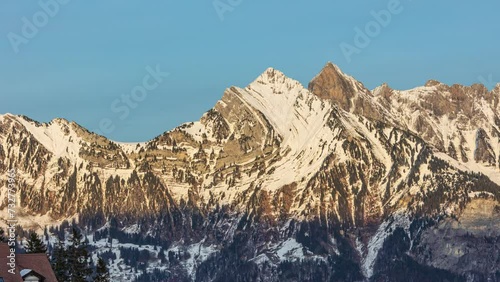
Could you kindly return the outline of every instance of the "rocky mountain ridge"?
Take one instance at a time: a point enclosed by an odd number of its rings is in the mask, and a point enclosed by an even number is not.
[[[16,167],[20,188],[19,199],[23,228],[41,228],[75,217],[95,231],[116,219],[116,230],[128,230],[134,226],[170,250],[198,248],[198,257],[188,259],[174,267],[183,275],[199,281],[222,281],[221,272],[207,273],[207,264],[221,270],[228,266],[226,259],[236,254],[227,250],[244,248],[240,267],[251,267],[273,279],[285,262],[317,261],[332,262],[353,263],[352,271],[342,276],[345,281],[372,279],[395,273],[378,266],[377,261],[391,255],[384,243],[395,236],[404,248],[407,239],[410,259],[397,252],[399,259],[410,265],[426,265],[450,271],[449,275],[464,275],[472,281],[498,274],[499,268],[491,267],[478,274],[462,271],[463,262],[447,263],[434,258],[426,252],[439,241],[428,231],[449,218],[458,218],[479,200],[485,198],[492,202],[490,216],[494,218],[500,195],[500,84],[490,92],[483,85],[461,86],[429,81],[425,86],[405,91],[395,90],[385,84],[371,91],[329,62],[306,88],[271,67],[245,88],[231,87],[225,91],[220,101],[198,121],[184,124],[145,143],[121,144],[92,133],[75,123],[60,118],[44,125],[23,116],[0,115],[0,172]],[[498,233],[492,232],[489,236],[498,241]],[[486,250],[499,243],[484,244]],[[247,277],[239,281],[258,281]],[[1,193],[4,200],[7,190],[3,188]],[[200,256],[203,247],[209,254]],[[3,200],[0,210],[7,208]]]

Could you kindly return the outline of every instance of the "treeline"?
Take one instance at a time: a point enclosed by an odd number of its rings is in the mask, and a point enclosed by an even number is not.
[[[143,273],[137,277],[135,281],[138,282],[144,282],[142,281],[156,282],[173,281],[180,282],[190,282],[191,280],[187,275],[177,276],[173,277],[172,273],[170,271],[166,270],[161,270],[155,269],[153,272],[149,273]]]
[[[110,277],[109,272],[105,262],[101,256],[96,263],[92,259],[89,248],[88,241],[77,227],[73,226],[70,234],[66,241],[65,233],[62,237],[59,237],[58,243],[52,249],[50,256],[53,269],[58,281],[79,282],[95,281],[96,282],[110,282]]]
[[[65,229],[53,229],[61,235],[57,244],[53,246],[49,243],[47,244],[43,241],[49,242],[49,237],[46,228],[43,237],[32,231],[19,230],[22,237],[26,238],[26,242],[20,246],[16,246],[20,253],[44,253],[48,255],[53,270],[58,281],[73,282],[88,282],[92,281],[99,282],[110,282],[110,277],[109,270],[103,257],[99,257],[97,262],[93,262],[90,252],[88,241],[77,227],[73,225],[70,235],[66,239]],[[0,242],[5,242],[4,230],[0,228]],[[112,258],[112,254],[104,252],[109,258]],[[58,232],[62,230],[62,234]]]
[[[124,263],[130,266],[136,270],[140,270],[145,271],[147,267],[148,261],[152,258],[150,252],[147,250],[140,250],[137,248],[131,247],[133,248],[119,247],[120,255],[121,258],[123,259]]]

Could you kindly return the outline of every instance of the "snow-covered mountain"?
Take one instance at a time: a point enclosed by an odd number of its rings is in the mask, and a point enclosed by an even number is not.
[[[429,81],[425,86],[405,91],[395,90],[385,84],[371,91],[329,62],[307,87],[271,67],[245,88],[231,87],[225,91],[220,101],[198,121],[182,125],[148,142],[135,144],[117,143],[90,132],[73,122],[58,118],[47,124],[36,122],[26,117],[7,114],[0,116],[0,173],[12,168],[18,171],[20,218],[23,228],[41,229],[75,218],[99,248],[94,254],[110,249],[119,256],[110,262],[116,279],[131,277],[135,270],[120,257],[119,247],[133,245],[152,254],[142,265],[146,273],[167,276],[171,279],[203,281],[340,281],[398,281],[398,275],[412,275],[424,281],[428,275],[444,279],[500,279],[499,262],[487,258],[499,258],[500,212],[500,84],[490,92],[483,85],[461,86]],[[2,199],[6,199],[7,188],[1,190]],[[8,202],[3,200],[0,210],[5,210]]]

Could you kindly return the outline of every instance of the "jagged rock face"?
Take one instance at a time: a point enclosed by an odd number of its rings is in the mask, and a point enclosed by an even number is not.
[[[469,87],[458,85],[448,86],[436,81],[429,81],[425,86],[405,91],[393,90],[390,101],[386,99],[387,86],[378,87],[373,92],[376,100],[387,107],[393,116],[397,117],[395,125],[403,128],[407,128],[419,136],[439,150],[460,161],[474,166],[477,162],[482,166],[500,168],[497,155],[500,153],[499,124],[498,92],[497,88],[490,92],[482,85],[476,84]],[[499,171],[497,170],[490,170],[489,175]]]
[[[19,177],[19,203],[26,216],[26,227],[37,227],[79,214],[89,229],[98,228],[112,217],[114,228],[130,229],[134,224],[152,240],[169,246],[180,253],[180,248],[198,248],[198,255],[185,259],[186,263],[173,266],[181,277],[198,274],[195,280],[204,281],[201,277],[219,277],[222,272],[237,269],[274,281],[309,279],[349,281],[372,277],[376,279],[395,279],[391,265],[381,266],[382,259],[404,263],[409,273],[431,267],[443,268],[450,273],[436,272],[441,278],[472,274],[473,254],[459,262],[431,259],[422,254],[442,242],[425,232],[434,228],[429,222],[440,223],[443,218],[467,215],[468,203],[485,194],[493,204],[500,198],[500,123],[498,102],[500,85],[490,92],[483,86],[447,86],[436,81],[429,81],[425,86],[405,91],[393,90],[386,84],[371,91],[330,63],[309,83],[309,89],[271,67],[245,88],[232,87],[226,90],[221,100],[198,121],[184,124],[145,143],[120,144],[94,134],[74,123],[59,119],[45,125],[23,117],[8,115],[0,116],[0,173],[16,167]],[[296,263],[308,271],[295,273],[292,266],[284,263],[287,259],[313,261],[320,258],[325,264]],[[481,270],[483,278],[498,270],[492,266]],[[210,258],[201,253],[201,249],[217,254]],[[314,278],[308,274],[312,269],[322,275]],[[6,199],[0,204],[1,211],[7,204]],[[386,241],[397,241],[393,248]],[[475,228],[473,222],[464,229]],[[1,189],[4,200],[7,189]],[[350,266],[343,270],[337,264]]]
[[[333,101],[336,104],[343,110],[352,112],[377,120],[385,120],[384,112],[380,106],[373,104],[370,91],[365,88],[362,83],[345,74],[336,66],[331,63],[327,63],[325,67],[321,71],[309,84],[308,88],[310,92],[322,99]]]
[[[332,64],[327,64],[320,73],[320,74],[311,81],[308,88],[314,94],[323,99],[330,99],[336,102],[343,110],[349,111],[352,107],[351,101],[355,96],[357,90],[353,84],[345,76],[341,74],[339,69]]]
[[[498,84],[497,84],[495,88],[491,91],[491,97],[494,109],[497,109],[497,113],[499,108],[500,110],[500,83]]]
[[[390,99],[393,94],[394,90],[386,83],[382,84],[377,90],[377,94],[385,100],[381,100],[385,102],[387,102],[383,104],[389,105],[386,103],[389,102]]]
[[[474,152],[474,160],[477,162],[482,162],[488,165],[496,166],[496,155],[490,143],[490,139],[485,130],[479,127],[476,134],[476,148]]]

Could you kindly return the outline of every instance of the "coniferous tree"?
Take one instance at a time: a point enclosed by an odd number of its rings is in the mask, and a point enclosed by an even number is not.
[[[69,270],[69,274],[70,278],[69,281],[74,282],[82,282],[87,281],[92,272],[89,261],[90,261],[90,256],[87,249],[87,245],[83,239],[81,232],[75,227],[73,227],[71,236],[69,241],[70,243],[67,250],[67,259]]]
[[[49,235],[47,227],[45,227],[44,230],[44,235],[45,241],[49,241]]]
[[[27,241],[27,244],[25,249],[27,253],[45,253],[47,252],[47,248],[45,244],[39,236],[35,232],[31,232]]]
[[[110,277],[108,269],[104,260],[100,257],[99,256],[96,270],[96,276],[95,276],[93,281],[96,282],[108,282],[110,281]]]
[[[166,257],[164,248],[162,247],[159,252],[158,255],[158,259],[160,259],[161,263],[164,264],[167,262],[167,258]]]
[[[5,241],[4,232],[4,231],[1,227],[0,229],[0,243]]]
[[[59,241],[56,247],[54,248],[52,258],[51,260],[53,269],[55,274],[58,281],[69,281],[69,277],[68,273],[69,271],[67,261],[67,252],[65,248],[64,244],[62,240],[59,240]]]

